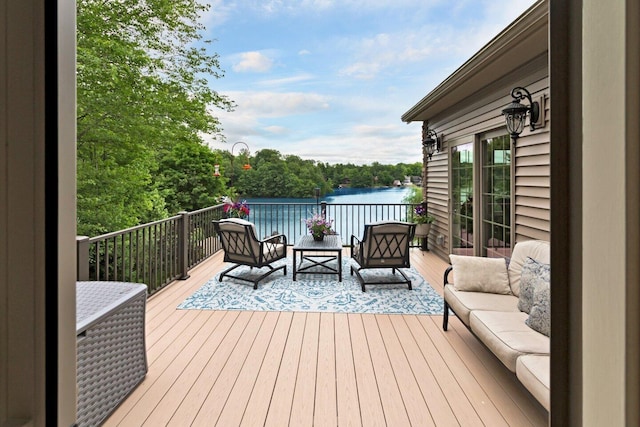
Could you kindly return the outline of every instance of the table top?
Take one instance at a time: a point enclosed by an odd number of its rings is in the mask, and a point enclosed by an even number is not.
[[[342,250],[342,243],[341,239],[339,235],[335,234],[336,235],[326,235],[322,241],[315,241],[312,236],[308,235],[302,237],[293,247],[294,250],[316,251],[331,250]]]

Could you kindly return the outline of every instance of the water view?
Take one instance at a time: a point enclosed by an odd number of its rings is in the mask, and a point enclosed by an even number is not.
[[[322,206],[326,206],[326,216],[334,221],[334,230],[341,235],[344,244],[348,244],[351,235],[362,236],[365,224],[383,220],[396,220],[403,221],[407,219],[407,209],[402,199],[411,193],[411,189],[404,187],[390,188],[347,188],[337,189],[331,194],[317,200],[313,198],[255,198],[247,199],[251,209],[249,220],[256,224],[258,237],[264,237],[274,233],[282,233],[287,236],[289,244],[293,244],[298,239],[307,233],[303,220],[320,211]]]

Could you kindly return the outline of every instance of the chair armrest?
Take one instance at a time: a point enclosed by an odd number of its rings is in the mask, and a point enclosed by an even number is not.
[[[287,239],[285,235],[283,234],[275,234],[277,235],[272,235],[260,241],[262,243],[277,243],[287,245]]]
[[[259,241],[260,249],[259,260],[259,264],[270,263],[286,256],[287,240],[285,235],[281,234],[277,234]]]
[[[361,243],[361,241],[354,235],[352,235],[350,241],[350,256],[353,257],[353,251],[354,247],[360,245]]]
[[[451,272],[452,270],[453,272],[453,266],[450,265],[445,271],[444,274],[444,285],[445,287],[448,283],[449,285],[449,276]]]

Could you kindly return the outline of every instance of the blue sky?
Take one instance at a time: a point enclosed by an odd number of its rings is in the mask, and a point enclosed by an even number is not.
[[[253,152],[267,148],[313,160],[332,163],[370,164],[375,161],[385,164],[421,162],[420,123],[404,124],[400,116],[415,104],[535,2],[530,0],[208,0],[212,9],[202,19],[207,29],[206,38],[215,40],[211,48],[219,54],[225,76],[210,83],[215,90],[230,97],[238,104],[233,113],[213,111],[222,123],[226,142],[208,141],[212,147],[230,150],[233,143],[243,140]]]

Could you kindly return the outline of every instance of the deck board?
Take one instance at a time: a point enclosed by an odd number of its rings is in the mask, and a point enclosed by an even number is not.
[[[307,318],[297,375],[290,421],[290,425],[313,425],[315,402],[319,344],[320,318],[320,313],[310,313]]]
[[[149,372],[144,380],[105,422],[104,426],[181,426],[198,425],[205,426],[322,425],[403,426],[407,425],[466,426],[484,425],[547,426],[547,413],[500,362],[455,317],[451,319],[449,331],[442,331],[442,316],[253,312],[177,310],[177,306],[222,268],[222,255],[217,254],[192,270],[188,279],[176,282],[149,298],[147,305],[147,351]],[[415,249],[411,255],[412,265],[442,295],[442,276],[447,264],[432,253]]]
[[[335,342],[343,345],[336,345],[336,393],[337,409],[338,413],[337,424],[345,426],[353,426],[362,425],[359,401],[358,386],[356,378],[352,345],[349,324],[349,316],[346,314],[336,314],[334,323],[335,331]]]

